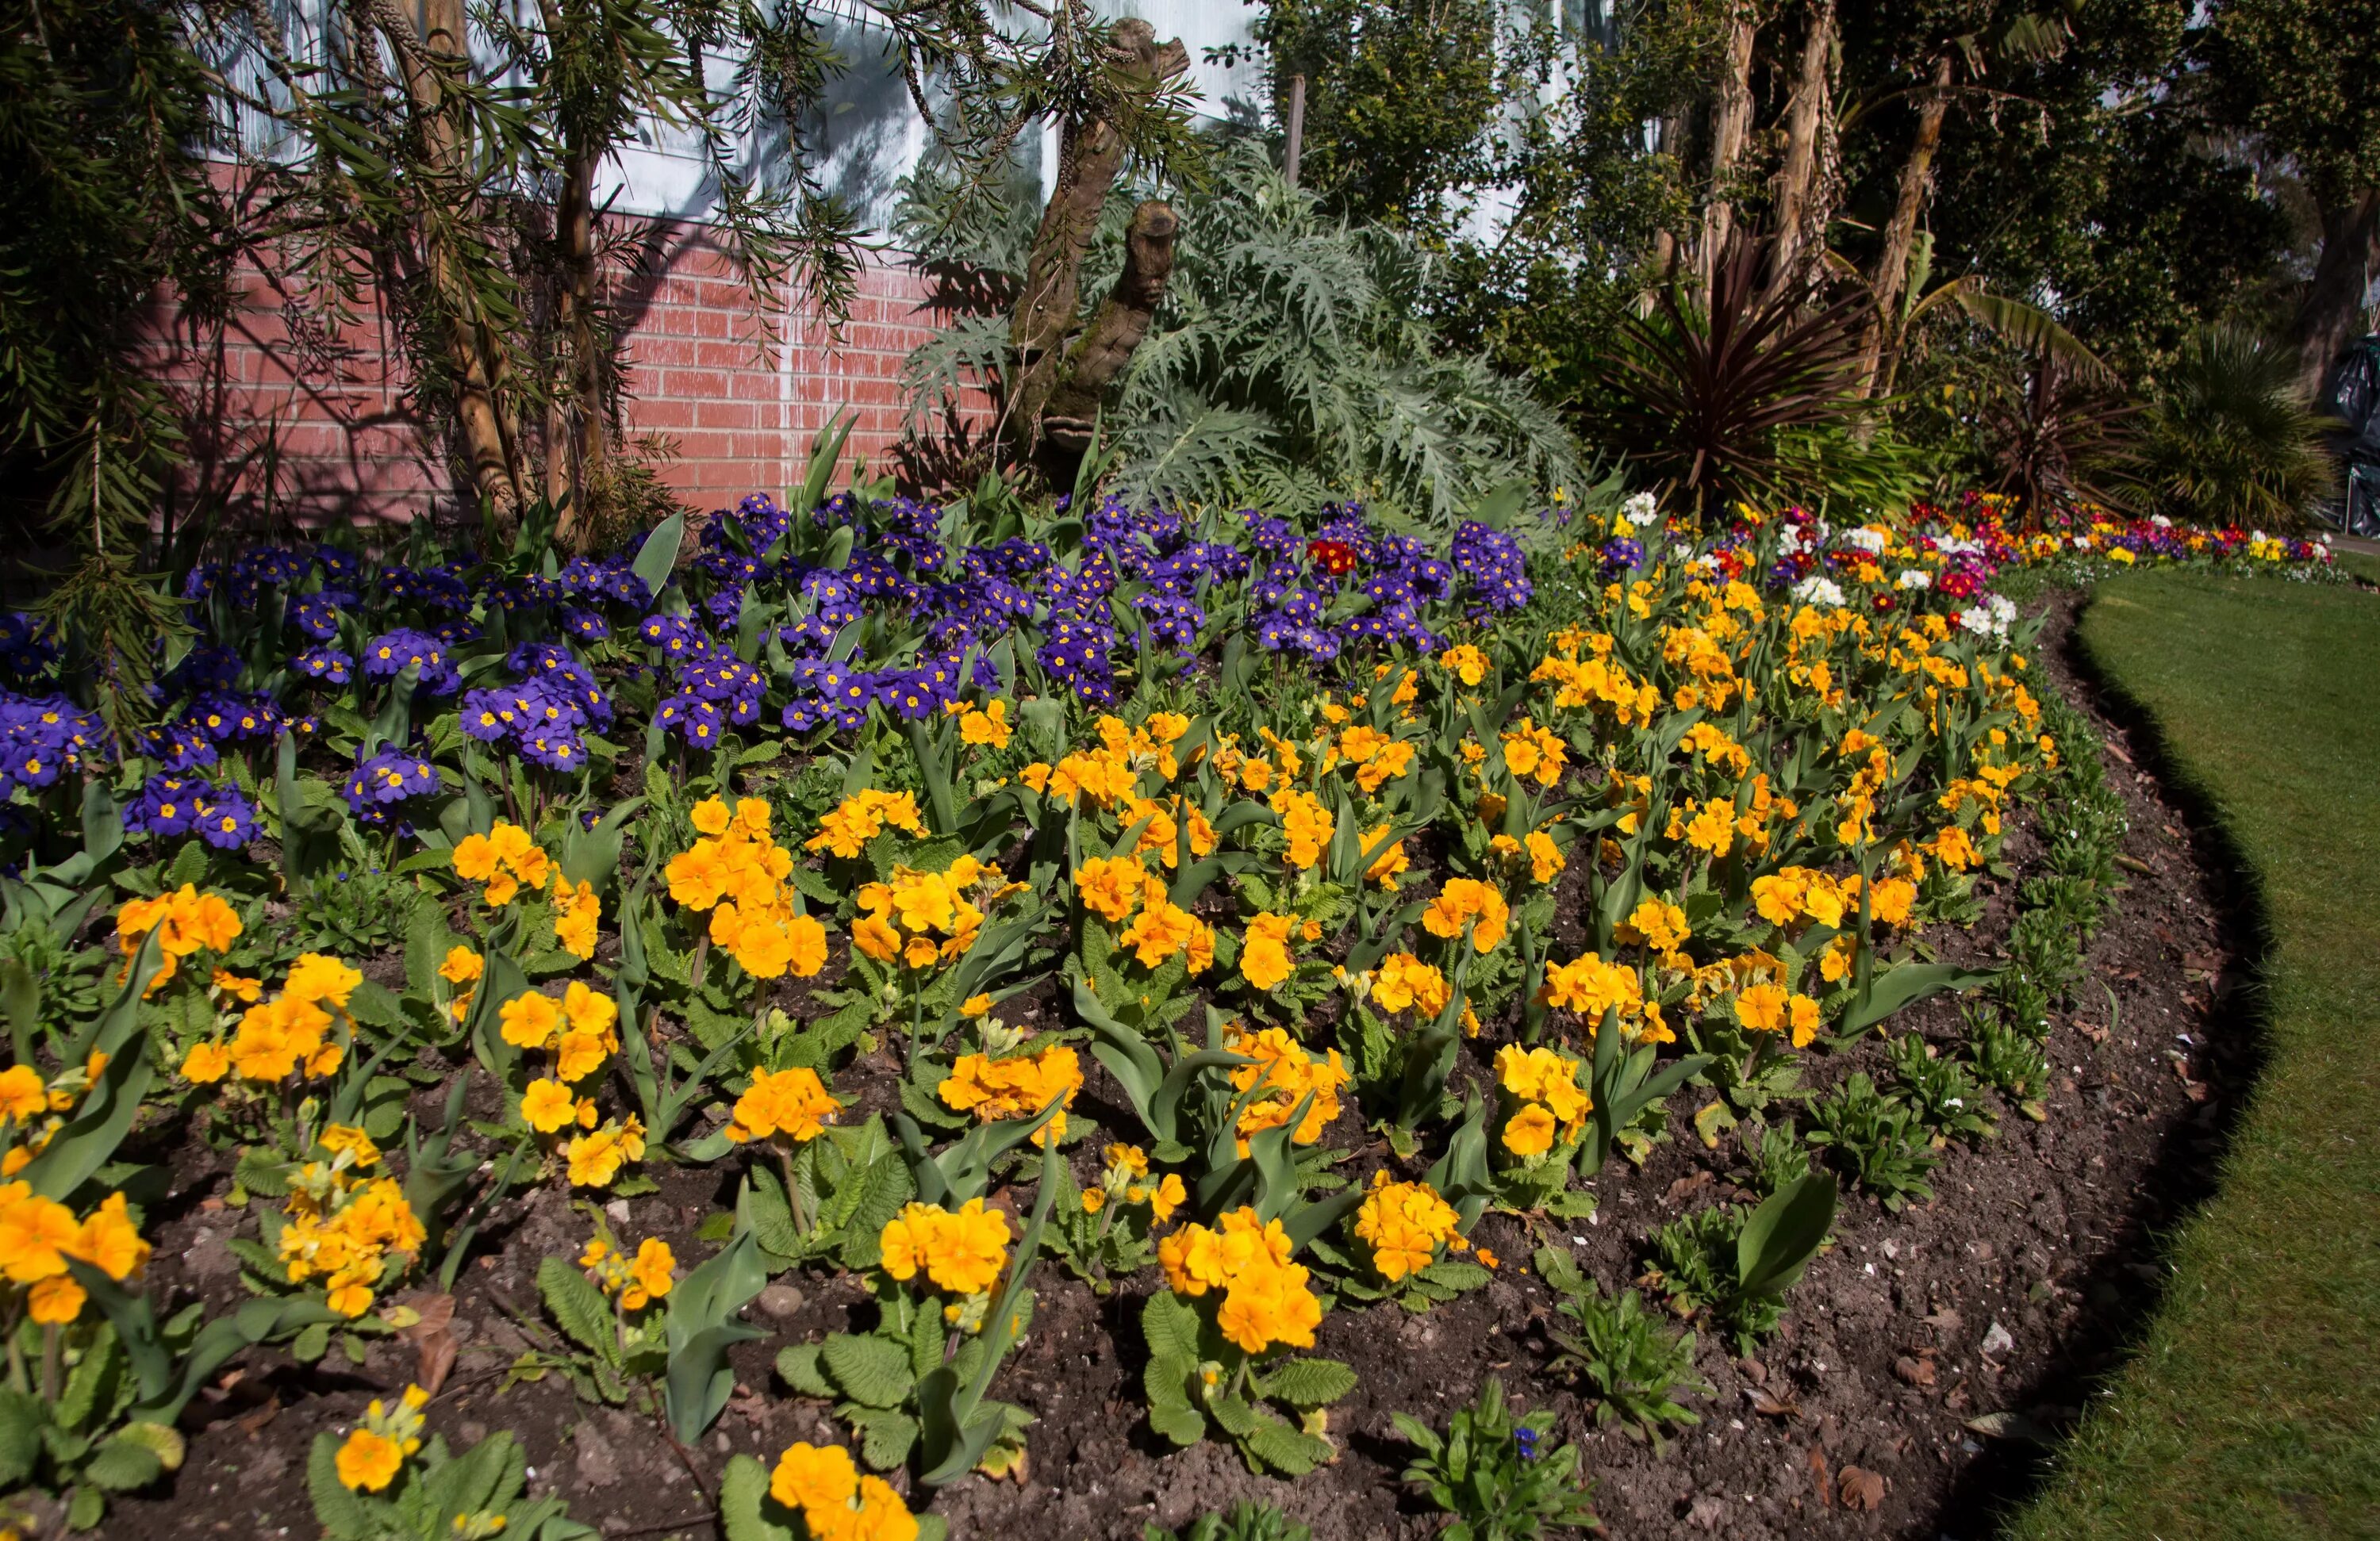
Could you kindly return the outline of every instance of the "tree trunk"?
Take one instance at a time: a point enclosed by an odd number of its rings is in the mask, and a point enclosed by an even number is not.
[[[597,155],[575,144],[567,153],[556,212],[556,245],[562,280],[556,294],[555,324],[569,354],[570,383],[565,405],[554,414],[560,432],[548,431],[546,479],[548,494],[560,511],[555,528],[556,542],[583,549],[599,524],[589,502],[605,484],[608,455],[608,358],[597,333],[597,265],[594,235],[593,184]]]
[[[2300,352],[2300,384],[2310,399],[2318,399],[2342,353],[2358,334],[2374,258],[2375,224],[2380,224],[2380,189],[2368,189],[2322,210],[2323,241],[2314,273],[2294,316],[2289,338]]]
[[[1726,187],[1749,137],[1754,104],[1749,85],[1759,23],[1748,6],[1739,8],[1729,42],[1727,71],[1721,81],[1712,117],[1709,200],[1705,210],[1705,225],[1697,264],[1706,286],[1733,228],[1733,205]]]
[[[1826,200],[1818,194],[1826,160],[1821,142],[1831,130],[1830,63],[1836,30],[1835,0],[1821,0],[1811,18],[1787,110],[1787,150],[1777,185],[1777,249],[1770,281],[1770,294],[1781,294],[1801,285],[1815,253],[1823,250]]]
[[[502,344],[474,320],[477,308],[467,301],[451,255],[436,234],[422,232],[425,271],[443,312],[454,383],[459,444],[476,492],[494,508],[500,521],[508,526],[516,516],[528,481],[518,434],[504,417],[501,398],[509,370]],[[467,11],[461,0],[423,0],[421,34],[414,37],[401,8],[376,5],[373,15],[395,42],[411,104],[442,183],[451,181],[452,188],[431,188],[427,196],[468,197],[468,150],[443,84],[441,70],[469,68]]]
[[[1077,342],[1068,350],[1063,369],[1041,409],[1044,432],[1052,443],[1077,454],[1087,443],[1101,395],[1120,374],[1148,331],[1170,282],[1180,220],[1167,203],[1148,200],[1136,207],[1127,236],[1125,263],[1111,291]]]
[[[1107,196],[1122,168],[1125,146],[1114,125],[1097,117],[1062,125],[1060,166],[1028,259],[1025,285],[1011,317],[1014,386],[1008,406],[1008,431],[1023,454],[1035,454],[1043,437],[1042,414],[1070,367],[1065,343],[1078,324],[1080,269]],[[1126,71],[1148,92],[1187,69],[1187,51],[1178,39],[1160,44],[1148,22],[1131,17],[1116,23],[1110,33],[1113,50],[1127,59]],[[1165,273],[1171,273],[1171,230],[1165,237]],[[1135,226],[1150,206],[1135,213]]]
[[[1932,89],[1921,106],[1915,138],[1901,174],[1896,208],[1888,226],[1872,285],[1876,302],[1863,340],[1859,379],[1862,393],[1873,394],[1887,343],[1897,346],[1898,316],[1918,221],[1932,183],[1932,164],[1939,144],[1947,113],[1952,61],[1947,51],[1936,59]]]

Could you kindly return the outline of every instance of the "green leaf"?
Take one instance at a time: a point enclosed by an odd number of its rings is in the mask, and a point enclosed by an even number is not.
[[[649,534],[633,563],[633,571],[657,599],[670,580],[685,533],[685,515],[680,512],[664,520]]]
[[[289,1353],[298,1363],[316,1364],[327,1353],[330,1342],[331,1324],[323,1320],[310,1324],[300,1330],[290,1345]]]
[[[14,1488],[30,1478],[42,1454],[42,1430],[46,1420],[42,1401],[29,1394],[0,1388],[0,1489]]]
[[[820,1344],[793,1344],[781,1351],[775,1361],[775,1369],[780,1377],[800,1394],[832,1401],[838,1394],[832,1383],[827,1379],[820,1363]]]
[[[820,1356],[828,1372],[848,1399],[874,1409],[895,1409],[907,1400],[917,1384],[906,1346],[874,1335],[831,1334],[821,1345]]]
[[[797,1541],[806,1531],[797,1531],[793,1515],[770,1495],[770,1469],[755,1457],[740,1453],[732,1457],[722,1477],[718,1499],[721,1526],[725,1541]]]
[[[907,1414],[892,1410],[851,1408],[844,1415],[861,1438],[860,1458],[868,1466],[880,1471],[891,1471],[905,1462],[919,1436],[919,1423]]]
[[[1278,1420],[1268,1416],[1258,1418],[1254,1427],[1241,1438],[1245,1448],[1253,1457],[1288,1476],[1302,1476],[1333,1459],[1337,1452],[1328,1442],[1299,1431]]]
[[[609,1363],[615,1363],[620,1353],[612,1305],[581,1271],[560,1256],[548,1256],[540,1262],[536,1278],[540,1294],[554,1322],[571,1341]]]
[[[164,1474],[165,1468],[155,1449],[146,1442],[118,1435],[99,1447],[81,1469],[83,1476],[90,1482],[110,1492],[130,1492],[147,1486]]]
[[[1142,1318],[1145,1338],[1153,1359],[1177,1361],[1195,1365],[1200,1361],[1200,1320],[1195,1309],[1169,1290],[1152,1294],[1143,1308]]]
[[[1901,964],[1875,977],[1865,1003],[1854,1002],[1839,1024],[1839,1033],[1848,1037],[1883,1021],[1905,1006],[1945,990],[1963,990],[1992,982],[1995,974],[1963,969],[1948,964]]]
[[[1315,1357],[1287,1360],[1264,1377],[1259,1383],[1263,1395],[1305,1410],[1328,1405],[1348,1395],[1358,1384],[1354,1370],[1342,1362]]]
[[[1417,1276],[1421,1280],[1459,1292],[1477,1289],[1485,1286],[1493,1278],[1489,1270],[1477,1264],[1455,1258],[1446,1258],[1429,1266]]]
[[[1737,1243],[1738,1288],[1748,1297],[1775,1296],[1797,1280],[1828,1233],[1838,1200],[1837,1185],[1832,1174],[1816,1171],[1774,1195],[1759,1206],[1748,1219]]]

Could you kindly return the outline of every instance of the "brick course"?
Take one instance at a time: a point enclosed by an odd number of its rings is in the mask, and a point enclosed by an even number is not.
[[[856,417],[844,456],[883,467],[901,434],[901,361],[946,318],[930,305],[928,280],[896,260],[868,257],[848,321],[839,334],[783,296],[770,339],[748,297],[697,225],[659,225],[645,249],[656,254],[653,273],[620,277],[626,336],[628,437],[653,434],[674,440],[680,457],[662,468],[662,479],[681,500],[701,509],[731,504],[751,491],[783,491],[800,474],[815,433],[842,412]],[[235,309],[220,338],[199,336],[168,309],[153,327],[156,370],[177,388],[190,441],[192,485],[261,491],[256,452],[268,435],[278,438],[278,507],[299,517],[404,521],[439,505],[459,505],[444,446],[404,408],[401,364],[391,358],[377,315],[367,312],[336,334],[253,271],[240,276]]]

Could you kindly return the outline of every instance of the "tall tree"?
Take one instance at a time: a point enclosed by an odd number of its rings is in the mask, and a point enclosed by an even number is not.
[[[2289,337],[2298,351],[2300,384],[2309,394],[2320,388],[2347,345],[2361,329],[2380,229],[2380,0],[2220,0],[2203,36],[2206,94],[2220,118],[2260,141],[2262,150],[2300,179],[2315,210],[2315,258],[2289,324]]]

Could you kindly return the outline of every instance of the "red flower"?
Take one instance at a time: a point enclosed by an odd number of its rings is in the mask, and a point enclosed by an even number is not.
[[[1335,540],[1317,539],[1308,542],[1307,551],[1310,561],[1333,576],[1342,576],[1354,569],[1357,560],[1356,551],[1350,543]]]

